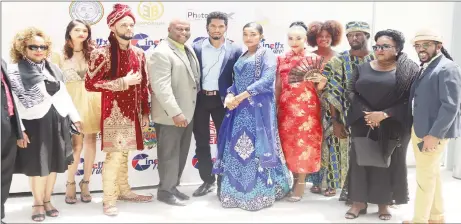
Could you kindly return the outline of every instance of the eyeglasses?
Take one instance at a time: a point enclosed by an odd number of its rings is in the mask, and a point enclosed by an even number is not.
[[[389,45],[385,44],[383,45],[376,45],[372,46],[372,49],[375,51],[379,50],[383,50],[386,51],[392,49],[390,48],[394,48],[394,46]]]
[[[421,48],[421,47],[426,50],[431,46],[429,45],[436,44],[432,42],[427,42],[422,44],[420,45],[421,44],[416,44],[412,46],[417,50]]]
[[[26,47],[30,50],[34,51],[38,51],[39,49],[43,51],[48,50],[49,47],[45,45],[39,45],[41,46],[35,45],[29,45]]]

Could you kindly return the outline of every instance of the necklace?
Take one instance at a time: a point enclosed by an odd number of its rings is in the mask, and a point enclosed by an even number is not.
[[[75,50],[72,52],[82,52],[84,50],[76,51]]]

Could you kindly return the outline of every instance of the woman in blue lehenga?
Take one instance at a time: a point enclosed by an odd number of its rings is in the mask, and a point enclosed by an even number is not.
[[[259,45],[263,31],[261,25],[254,23],[250,23],[244,26],[243,33],[244,44],[249,48],[238,60],[234,66],[234,83],[229,89],[225,101],[225,106],[229,109],[226,114],[218,136],[218,158],[214,165],[213,172],[223,176],[220,178],[221,184],[219,195],[223,207],[232,208],[240,208],[251,211],[256,211],[271,206],[275,201],[283,198],[290,190],[291,177],[285,163],[278,134],[274,93],[276,66],[276,58],[272,51]]]

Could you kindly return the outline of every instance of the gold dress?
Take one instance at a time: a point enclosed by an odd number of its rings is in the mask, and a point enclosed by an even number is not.
[[[88,92],[85,88],[85,80],[84,82],[85,75],[88,69],[86,66],[83,70],[78,70],[73,67],[71,62],[65,61],[61,67],[63,71],[64,76],[64,80],[67,89],[78,111],[82,121],[83,130],[83,134],[94,134],[100,132],[101,110],[101,93],[95,92]]]

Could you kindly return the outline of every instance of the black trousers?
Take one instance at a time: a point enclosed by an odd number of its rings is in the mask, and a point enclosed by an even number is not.
[[[212,161],[210,149],[210,114],[213,120],[216,130],[216,136],[218,136],[218,132],[221,126],[225,113],[225,109],[219,95],[207,96],[203,92],[199,92],[197,96],[197,102],[194,115],[194,120],[193,133],[195,138],[196,144],[196,154],[198,161],[198,167],[200,176],[202,180],[206,183],[213,183],[217,180],[213,174],[212,176]]]
[[[2,113],[1,135],[1,218],[3,219],[5,216],[4,209],[4,205],[9,196],[10,186],[11,186],[13,173],[17,150],[17,139],[16,132],[17,128],[15,123],[16,119],[14,116],[10,117]]]

